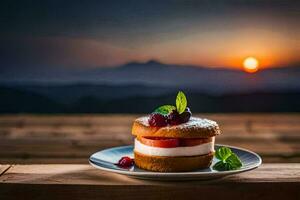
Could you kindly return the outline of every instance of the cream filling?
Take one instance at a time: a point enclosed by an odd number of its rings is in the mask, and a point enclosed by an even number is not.
[[[181,156],[189,156],[204,155],[214,151],[214,136],[211,142],[210,142],[198,145],[186,147],[164,148],[148,146],[144,144],[143,144],[135,138],[134,144],[134,151],[145,155],[158,156],[166,156],[170,157]]]

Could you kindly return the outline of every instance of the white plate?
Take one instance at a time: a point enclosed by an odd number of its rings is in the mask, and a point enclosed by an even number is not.
[[[217,161],[215,157],[210,168],[187,172],[174,172],[170,173],[160,172],[154,172],[140,169],[136,166],[134,166],[129,169],[119,168],[116,164],[120,158],[124,156],[128,156],[133,158],[133,146],[123,146],[106,149],[95,153],[90,157],[89,161],[91,165],[99,169],[120,174],[123,174],[131,177],[143,179],[169,180],[186,180],[207,179],[211,179],[239,173],[251,170],[256,168],[261,165],[262,161],[259,155],[255,153],[248,150],[236,147],[226,145],[222,145],[216,144],[215,147],[216,150],[221,147],[228,147],[235,153],[236,153],[241,160],[243,164],[241,168],[237,170],[225,171],[217,171],[212,169],[212,167]]]

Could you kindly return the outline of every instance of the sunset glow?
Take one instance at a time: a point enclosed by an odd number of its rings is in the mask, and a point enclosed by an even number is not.
[[[259,63],[257,59],[253,57],[249,57],[245,59],[243,63],[244,70],[249,73],[253,73],[258,71],[259,67]]]

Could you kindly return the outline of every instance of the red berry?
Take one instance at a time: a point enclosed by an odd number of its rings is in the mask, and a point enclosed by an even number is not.
[[[177,125],[182,123],[181,117],[180,117],[179,113],[175,110],[173,110],[168,116],[168,124],[173,125]]]
[[[117,165],[121,167],[123,167],[127,168],[133,166],[134,162],[133,159],[132,159],[129,157],[125,156],[123,157],[119,160]]]
[[[165,116],[158,113],[154,113],[152,114],[151,114],[148,120],[150,126],[162,127],[167,125],[167,120]]]
[[[192,114],[189,108],[187,107],[185,111],[181,114],[180,113],[180,117],[182,121],[182,123],[184,123],[188,122]]]

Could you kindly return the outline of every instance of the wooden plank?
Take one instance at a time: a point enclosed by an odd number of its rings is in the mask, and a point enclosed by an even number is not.
[[[1,162],[2,163],[7,164],[11,163],[20,164],[87,164],[88,162],[88,156],[80,157],[51,157],[21,157],[15,156],[17,157],[4,157],[0,158]],[[265,155],[267,156],[262,156],[264,163],[300,163],[300,156],[292,156],[272,155]]]
[[[40,159],[52,159],[51,164],[56,158],[58,159],[56,163],[70,163],[70,161],[62,162],[62,159],[71,159],[74,161],[79,158],[86,160],[91,154],[99,150],[115,146],[126,145],[134,143],[131,137],[129,138],[101,139],[102,138],[94,139],[82,139],[71,140],[58,138],[30,139],[13,139],[9,140],[5,139],[0,140],[0,159],[2,163],[15,163],[16,160],[24,160],[20,163],[25,163],[26,159],[31,162],[37,159],[34,163],[38,163]],[[267,163],[269,158],[277,162],[280,160],[284,161],[285,159],[289,161],[294,160],[296,163],[300,158],[300,149],[297,142],[293,145],[274,139],[265,139],[258,137],[259,138],[237,137],[229,138],[219,137],[216,141],[218,143],[231,145],[249,149],[260,154]],[[274,160],[273,157],[279,157],[280,159]],[[8,162],[10,157],[14,162]],[[274,148],[270,148],[271,145]]]
[[[56,163],[60,163],[62,159],[75,159],[79,158],[86,159],[93,153],[99,150],[116,146],[132,144],[132,140],[98,140],[94,141],[90,140],[68,140],[51,139],[47,140],[0,140],[0,157],[1,163],[10,163],[8,158],[15,159],[36,159],[51,159],[55,160],[55,158],[60,159]],[[291,145],[278,141],[262,140],[253,142],[253,140],[248,141],[237,138],[233,140],[228,140],[218,139],[217,142],[219,143],[242,147],[259,153],[263,158],[265,162],[269,162],[268,158],[280,157],[284,162],[284,159],[293,159],[297,162],[300,158],[300,149],[297,144]],[[7,162],[3,161],[7,159]]]
[[[65,140],[53,139],[49,141],[45,140],[0,140],[0,157],[16,156],[21,157],[36,157],[47,156],[51,157],[55,156],[60,157],[74,157],[83,156],[87,157],[90,154],[94,152],[102,149],[117,146],[133,144],[133,140],[108,140],[90,141],[82,140],[84,141],[76,140],[75,141],[69,140]],[[253,142],[253,140],[250,141],[240,140],[238,138],[234,140],[226,140],[218,139],[216,143],[219,143],[231,145],[249,149],[254,151],[262,155],[275,155],[279,154],[284,155],[299,155],[300,151],[299,147],[290,145],[282,142],[274,140],[270,141],[265,141],[265,140]],[[269,149],[271,145],[273,149]]]
[[[300,199],[299,189],[300,185],[300,164],[265,164],[257,169],[252,171],[219,179],[207,181],[164,182],[140,180],[95,169],[88,165],[16,165],[11,167],[5,174],[0,177],[0,199],[102,199],[178,199],[202,199],[206,198],[213,199],[273,199]]]
[[[73,161],[76,163],[85,163],[86,159],[91,153],[105,148],[122,145],[132,144],[132,138],[130,131],[132,122],[137,115],[89,115],[24,115],[0,115],[0,163],[45,163],[48,158],[50,163],[70,163]],[[300,114],[196,114],[196,115],[213,119],[219,122],[222,130],[223,134],[217,137],[216,142],[222,144],[226,144],[243,147],[259,153],[263,158],[265,162],[299,162],[300,158],[300,127],[299,123],[300,119]]]
[[[159,199],[174,200],[181,199],[196,200],[209,198],[210,200],[229,199],[234,199],[251,200],[255,199],[264,200],[281,200],[285,199],[294,200],[299,200],[299,184],[291,183],[282,184],[274,183],[251,183],[239,184],[229,183],[225,185],[202,184],[194,183],[198,185],[192,186],[182,186],[180,187],[172,186],[150,185],[146,187],[142,185],[130,185],[108,186],[88,185],[52,185],[42,184],[38,185],[20,184],[6,184],[1,186],[0,199],[11,200],[28,199],[33,200],[37,199],[50,200],[54,199],[59,200],[71,199],[74,200],[96,200],[94,199],[109,200],[139,200],[141,199],[146,200]]]
[[[8,170],[10,166],[11,165],[6,165],[0,164],[0,176],[6,172],[6,170]]]
[[[0,183],[15,183],[38,184],[49,184],[90,185],[144,185],[167,185],[170,183],[166,182],[149,181],[130,178],[126,176],[103,171],[95,168],[87,164],[48,164],[46,165],[36,164],[34,165],[12,165],[0,178]],[[294,182],[300,184],[300,163],[276,163],[274,164],[264,164],[254,170],[220,179],[209,181],[210,182],[221,183],[236,182],[276,182],[281,183]],[[183,182],[182,185],[193,185],[194,181],[190,182]],[[200,183],[203,181],[197,181]],[[180,184],[177,181],[176,184]]]
[[[131,124],[134,119],[141,115],[121,114],[93,114],[71,115],[19,115],[0,115],[0,126],[16,126],[21,127],[27,125],[27,126],[44,125],[60,126],[61,125],[84,126],[88,127],[92,124],[106,125],[107,124],[124,124],[126,125]],[[299,125],[300,118],[300,114],[268,114],[264,113],[256,114],[247,113],[245,114],[195,114],[193,115],[212,119],[217,121],[221,124],[225,124],[230,123],[234,125],[239,125],[240,123],[247,122],[251,121],[261,123],[271,123],[276,122],[277,125],[284,124],[291,124],[297,126]]]
[[[11,116],[0,116],[0,135],[6,137],[14,138],[21,137],[37,137],[41,135],[50,136],[62,137],[74,134],[74,135],[83,137],[93,135],[104,134],[111,135],[123,133],[130,133],[130,129],[132,121],[137,115],[57,115],[16,115],[15,117]],[[214,119],[218,121],[224,134],[235,134],[235,135],[259,133],[279,134],[283,135],[290,134],[297,134],[300,130],[299,115],[269,115],[263,114],[259,115],[247,114],[215,114],[209,115],[207,114],[202,117],[206,117]]]
[[[121,129],[130,130],[130,126],[137,115],[13,115],[9,116],[3,115],[0,118],[0,133],[4,134],[12,128],[16,131],[24,129],[34,130],[43,129],[41,128],[49,129],[55,132],[56,129],[61,129],[61,131],[73,129],[95,129],[99,131],[110,131],[113,126]],[[210,118],[218,121],[222,129],[225,133],[230,131],[243,133],[248,132],[263,132],[282,131],[292,133],[300,130],[300,115],[290,114],[283,115],[281,114],[274,115],[268,114],[225,114],[206,114],[204,115],[196,115],[198,116]]]
[[[87,140],[96,139],[127,139],[131,138],[131,126],[124,127],[118,126],[112,126],[110,127],[91,128],[75,127],[64,128],[47,127],[21,128],[23,129],[16,128],[12,128],[6,129],[0,128],[0,132],[1,138],[6,139],[39,139],[48,138],[73,139]],[[222,130],[222,134],[217,138],[226,138],[230,139],[239,138],[250,140],[263,139],[278,139],[287,141],[289,140],[295,142],[295,141],[300,142],[300,135],[295,132],[286,132],[276,131],[270,132],[268,131],[264,132],[260,132],[260,134],[255,134],[259,132],[247,133],[247,131],[243,131],[231,130],[233,131],[226,130]]]
[[[23,123],[23,125],[18,125],[19,122],[13,123],[7,127],[4,122],[6,118],[0,115],[0,123],[2,119],[2,126],[0,126],[0,134],[6,137],[14,138],[19,137],[37,137],[40,135],[45,135],[49,136],[52,135],[57,137],[61,136],[76,135],[93,135],[102,134],[113,135],[119,133],[130,133],[130,129],[134,116],[104,116],[98,117],[93,117],[98,120],[91,120],[86,116],[81,117],[67,116],[49,116],[35,117],[33,126],[32,123]],[[298,119],[295,121],[292,116],[290,120],[269,121],[267,120],[259,120],[253,121],[253,120],[250,114],[247,120],[243,120],[241,115],[242,121],[235,121],[236,116],[229,114],[231,115],[227,115],[226,122],[216,119],[219,123],[224,134],[239,134],[239,135],[247,133],[263,133],[274,134],[274,132],[280,134],[283,130],[285,134],[297,134],[296,130],[300,127]],[[22,120],[26,121],[30,121],[31,116],[26,117],[26,116],[22,116]],[[255,128],[257,123],[262,124],[262,128]],[[18,120],[13,118],[9,121]],[[274,129],[269,129],[271,125]],[[122,123],[122,121],[126,121],[126,123]],[[259,117],[256,115],[255,119]]]
[[[119,124],[127,124],[132,122],[138,115],[115,115],[110,114],[96,115],[90,114],[84,115],[85,114],[81,115],[4,115],[0,116],[0,126],[11,126],[15,127],[16,126],[20,127],[27,126],[36,126],[46,125],[59,126],[63,125],[80,126],[84,126],[88,127],[92,124],[96,124],[101,123],[98,125],[104,125],[113,123],[117,122]]]

